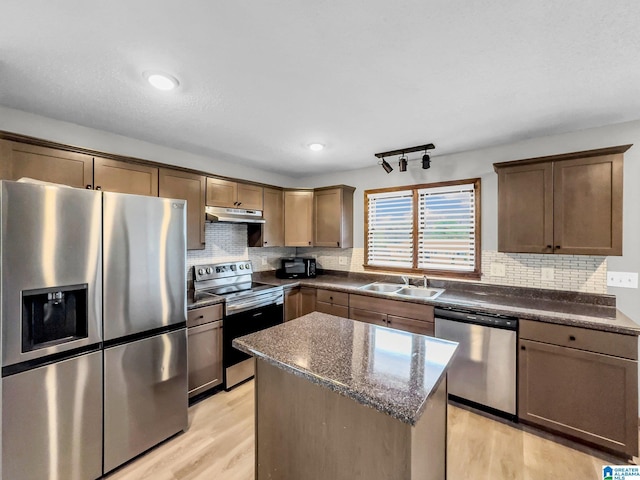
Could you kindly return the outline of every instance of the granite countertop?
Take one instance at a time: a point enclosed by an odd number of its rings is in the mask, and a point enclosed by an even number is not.
[[[428,400],[443,378],[457,347],[457,343],[342,318],[318,312],[314,312],[277,326],[235,339],[232,346],[244,352],[255,356],[275,366],[391,416],[407,424],[415,425],[422,415]]]
[[[640,335],[640,326],[615,307],[615,297],[608,295],[600,295],[484,284],[435,280],[431,281],[430,285],[436,288],[444,288],[445,292],[434,300],[402,297],[389,294],[359,290],[363,286],[374,281],[398,283],[399,277],[343,272],[320,275],[312,279],[277,279],[273,272],[260,272],[259,281],[289,288],[297,286],[306,286],[341,291],[347,293],[429,305],[442,308],[459,308],[481,313],[495,313],[513,316],[523,319],[587,328],[636,336]]]

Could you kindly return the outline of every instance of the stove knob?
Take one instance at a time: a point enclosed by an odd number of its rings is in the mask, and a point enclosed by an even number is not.
[[[220,273],[221,271],[220,267],[216,267],[216,273]]]
[[[231,265],[230,268],[231,271],[235,271],[236,269],[236,265]]]
[[[204,270],[205,269],[202,268],[198,269],[198,273],[199,275],[203,275],[204,274]]]
[[[206,270],[207,274],[211,274],[213,271],[214,270],[210,267],[209,266]]]
[[[244,267],[242,264],[238,266],[240,267],[239,268],[242,270]]]
[[[249,264],[245,264],[245,269],[250,269],[250,265]]]

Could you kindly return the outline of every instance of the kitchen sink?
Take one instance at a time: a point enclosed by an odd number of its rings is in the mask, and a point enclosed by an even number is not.
[[[420,287],[404,287],[394,292],[395,295],[415,298],[434,299],[441,295],[444,291],[444,289],[440,289]]]
[[[403,285],[401,284],[379,283],[377,282],[360,287],[361,290],[363,290],[380,293],[393,293],[401,289],[402,289]]]

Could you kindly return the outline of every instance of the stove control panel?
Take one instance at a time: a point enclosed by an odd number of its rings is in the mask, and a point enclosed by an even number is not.
[[[194,281],[199,282],[209,280],[244,275],[252,275],[252,266],[250,260],[245,260],[243,261],[233,262],[216,264],[196,265],[193,270],[194,274]]]

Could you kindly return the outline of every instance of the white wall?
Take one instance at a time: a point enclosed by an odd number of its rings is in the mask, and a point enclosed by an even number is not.
[[[482,250],[497,250],[497,176],[493,170],[493,163],[626,144],[636,144],[625,154],[624,177],[624,216],[623,257],[607,257],[607,268],[611,271],[640,272],[640,170],[640,121],[637,121],[554,136],[542,137],[496,147],[437,157],[437,149],[433,152],[430,170],[422,170],[420,164],[421,153],[410,157],[408,172],[398,172],[397,157],[387,159],[395,169],[391,174],[386,174],[382,168],[376,164],[377,159],[371,154],[371,167],[363,169],[319,175],[301,179],[297,185],[301,187],[313,187],[337,184],[346,184],[356,187],[354,203],[354,225],[355,247],[362,248],[364,243],[363,222],[363,208],[364,190],[376,188],[480,177],[482,192]],[[618,308],[640,324],[640,296],[637,289],[608,288],[608,293],[616,295]]]
[[[146,160],[198,170],[213,174],[232,177],[280,186],[290,186],[295,181],[289,177],[263,170],[252,168],[222,160],[194,154],[86,127],[0,106],[0,130],[31,136],[60,143]]]

